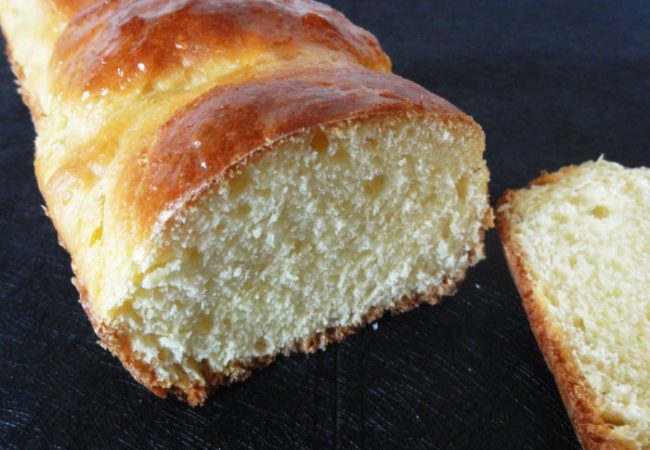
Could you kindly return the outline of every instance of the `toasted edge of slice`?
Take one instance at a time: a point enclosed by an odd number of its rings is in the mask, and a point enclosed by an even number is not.
[[[559,325],[553,322],[543,300],[536,295],[534,287],[533,261],[529,258],[522,244],[516,239],[511,213],[514,204],[520,196],[524,195],[534,186],[551,185],[576,172],[581,166],[566,166],[553,173],[544,172],[537,178],[530,182],[527,188],[516,190],[506,190],[497,203],[495,210],[495,226],[502,244],[507,263],[520,296],[534,336],[545,360],[556,382],[557,387],[580,442],[585,450],[600,449],[631,449],[638,448],[638,443],[616,436],[612,425],[603,420],[603,411],[599,405],[597,393],[591,388],[572,353],[570,345],[565,341],[563,331]],[[601,159],[604,163],[611,164]]]

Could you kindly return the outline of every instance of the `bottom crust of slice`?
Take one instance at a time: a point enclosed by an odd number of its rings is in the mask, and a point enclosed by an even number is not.
[[[496,207],[496,228],[501,241],[509,268],[519,293],[534,336],[545,360],[556,382],[558,390],[572,422],[578,438],[585,450],[609,450],[634,448],[627,443],[611,435],[612,426],[604,421],[596,404],[596,395],[588,385],[572,356],[571,350],[562,340],[560,331],[551,326],[546,310],[535,297],[531,279],[527,267],[525,253],[512,237],[512,232],[508,215],[501,207],[511,203],[517,191],[507,191],[499,201]],[[551,183],[561,174],[545,174],[530,183],[536,185]],[[574,168],[568,167],[564,173],[570,172]]]
[[[134,378],[159,397],[165,398],[169,393],[192,406],[201,406],[211,394],[220,387],[242,381],[250,377],[255,370],[263,368],[271,364],[279,354],[289,355],[293,353],[311,353],[323,349],[329,344],[338,342],[362,329],[385,314],[398,315],[409,311],[423,304],[436,305],[444,297],[455,293],[458,285],[465,277],[467,269],[485,258],[482,229],[479,243],[468,252],[468,263],[458,271],[454,278],[445,278],[440,285],[432,287],[424,293],[417,293],[404,297],[388,308],[374,306],[368,310],[359,323],[327,329],[313,335],[306,339],[300,339],[289,345],[281,352],[245,360],[236,361],[230,364],[222,371],[214,371],[206,363],[201,369],[203,378],[201,382],[188,379],[174,385],[158,379],[154,368],[140,359],[137,353],[132,351],[130,343],[126,337],[120,334],[119,330],[109,328],[94,318],[87,298],[87,291],[78,278],[72,280],[80,294],[80,301],[96,333],[100,338],[100,345],[117,357]],[[491,210],[488,210],[485,221],[491,225]]]

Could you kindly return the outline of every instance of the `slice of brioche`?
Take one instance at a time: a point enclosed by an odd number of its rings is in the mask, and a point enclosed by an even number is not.
[[[498,204],[497,227],[510,268],[520,293],[534,334],[554,377],[582,444],[585,449],[620,448],[649,449],[650,442],[650,168],[630,169],[602,160],[564,168],[553,174],[545,174],[532,182],[529,188],[505,193]]]

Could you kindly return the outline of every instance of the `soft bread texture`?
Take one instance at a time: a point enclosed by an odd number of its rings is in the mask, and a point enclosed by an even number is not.
[[[446,101],[390,72],[390,61],[373,37],[324,4],[302,0],[121,0],[105,2],[50,0],[8,0],[0,11],[0,21],[8,42],[10,58],[38,131],[35,166],[38,182],[62,244],[70,253],[82,303],[103,345],[118,357],[133,376],[158,395],[174,394],[198,406],[215,387],[246,378],[252,369],[269,364],[278,352],[313,351],[341,338],[388,311],[402,312],[452,293],[468,267],[482,258],[482,233],[492,222],[487,197],[488,172],[483,157],[484,133],[473,120]]]
[[[535,336],[553,374],[582,444],[586,449],[621,448],[650,449],[650,259],[650,168],[628,169],[603,159],[565,168],[553,174],[544,174],[524,190],[506,192],[497,206],[497,226],[511,270],[519,290]]]

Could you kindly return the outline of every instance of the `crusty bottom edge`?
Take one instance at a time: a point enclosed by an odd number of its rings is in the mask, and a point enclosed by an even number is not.
[[[330,328],[304,339],[300,339],[287,346],[280,352],[231,363],[221,371],[214,371],[206,363],[201,367],[203,381],[189,380],[175,384],[162,383],[156,376],[154,368],[140,359],[136,353],[132,351],[129,340],[117,330],[106,327],[93,316],[87,297],[87,292],[79,279],[72,279],[80,294],[80,301],[96,333],[100,338],[100,345],[109,351],[120,360],[133,377],[156,395],[163,398],[171,394],[193,406],[203,405],[208,397],[219,388],[243,381],[250,377],[255,370],[268,366],[281,354],[288,356],[294,353],[311,353],[323,349],[329,344],[339,342],[348,336],[359,331],[385,314],[398,315],[409,311],[423,304],[435,305],[441,301],[442,297],[454,294],[458,285],[465,277],[467,269],[485,258],[482,229],[480,240],[468,253],[468,262],[464,267],[460,268],[454,278],[445,278],[442,283],[424,292],[404,297],[391,306],[385,307],[373,306],[363,316],[359,323]]]
[[[633,448],[631,444],[624,439],[616,438],[612,433],[612,426],[603,420],[601,411],[596,403],[596,395],[589,386],[567,345],[548,321],[546,310],[535,297],[524,251],[514,239],[510,220],[507,211],[500,210],[501,206],[512,203],[517,191],[506,191],[497,204],[496,228],[502,245],[508,266],[518,291],[532,331],[547,365],[555,380],[559,393],[571,420],[578,439],[585,450],[616,450]],[[552,183],[560,175],[556,174],[544,174],[529,184],[533,185]],[[562,171],[571,171],[575,168],[571,166]]]

